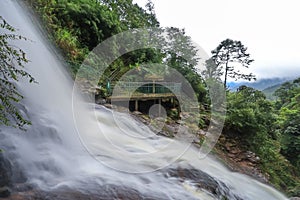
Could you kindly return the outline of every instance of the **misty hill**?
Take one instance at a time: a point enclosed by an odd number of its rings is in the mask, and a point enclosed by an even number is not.
[[[267,99],[272,100],[276,100],[276,97],[274,95],[275,91],[281,87],[282,83],[280,84],[274,85],[263,90],[262,91],[266,96]]]
[[[235,91],[239,86],[244,85],[254,88],[261,91],[265,90],[270,91],[276,90],[278,88],[279,88],[282,83],[292,80],[293,78],[286,77],[282,78],[277,77],[275,78],[270,78],[260,79],[254,82],[232,82],[228,83],[228,88],[229,86],[230,90]],[[277,88],[275,89],[273,88]]]

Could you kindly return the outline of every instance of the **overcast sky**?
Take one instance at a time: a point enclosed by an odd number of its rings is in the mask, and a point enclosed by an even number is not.
[[[218,45],[224,39],[229,38],[242,41],[255,61],[251,66],[251,71],[255,73],[259,78],[281,76],[300,76],[300,20],[299,1],[297,0],[238,0],[153,0],[157,17],[162,26],[174,26],[180,28],[185,28],[187,34],[208,53]],[[146,0],[133,0],[143,7],[145,4]]]

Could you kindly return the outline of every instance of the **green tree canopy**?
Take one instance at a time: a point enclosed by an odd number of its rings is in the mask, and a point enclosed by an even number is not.
[[[198,72],[196,68],[199,61],[198,50],[190,37],[186,35],[185,30],[173,27],[168,27],[164,29],[165,35],[166,33],[165,47],[162,51],[164,55],[164,63],[169,66],[175,69],[186,78],[186,79],[192,87],[196,94],[199,101],[203,103],[206,99],[207,95],[205,86],[202,78]],[[188,86],[184,83],[182,86],[183,91],[187,90]],[[176,80],[176,77],[172,77],[173,80]]]
[[[280,119],[279,123],[282,136],[282,147],[281,151],[284,156],[295,166],[300,169],[300,77],[292,82],[287,82],[283,84],[279,89],[275,91],[275,94],[278,98],[276,105],[279,110]]]
[[[238,66],[248,68],[249,66],[254,60],[250,58],[250,54],[247,53],[247,48],[239,41],[235,41],[231,39],[227,39],[223,41],[222,41],[216,49],[211,52],[212,54],[212,58],[211,58],[214,62],[216,66],[213,68],[220,68],[217,70],[223,70],[225,74],[224,81],[224,87],[226,87],[228,77],[232,78],[236,80],[241,79],[250,80],[248,81],[255,80],[256,80],[255,76],[251,72],[250,74],[246,74],[237,69]],[[209,65],[209,67],[211,66],[215,66],[213,65]],[[216,69],[213,71],[217,71]],[[221,75],[220,72],[219,75]]]
[[[214,79],[218,81],[221,81],[221,78],[220,78],[224,73],[222,69],[222,67],[217,66],[212,58],[209,59],[205,61],[205,65],[206,69],[201,72],[203,73],[201,73],[204,78],[209,79]]]

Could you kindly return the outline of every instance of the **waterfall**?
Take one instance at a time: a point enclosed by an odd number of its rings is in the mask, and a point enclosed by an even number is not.
[[[33,17],[24,7],[24,5],[12,0],[0,0],[0,13],[8,23],[17,28],[18,34],[27,37],[31,41],[19,41],[14,43],[25,51],[30,61],[25,68],[38,81],[37,85],[21,80],[18,84],[18,88],[24,96],[20,110],[31,120],[32,125],[27,127],[26,132],[16,129],[1,126],[1,137],[0,146],[4,151],[4,155],[22,172],[23,182],[49,194],[53,192],[74,191],[93,196],[97,199],[118,199],[125,196],[126,199],[223,199],[225,196],[230,199],[287,199],[284,195],[267,185],[261,183],[245,175],[232,172],[210,156],[199,160],[198,150],[193,147],[186,149],[186,143],[155,135],[147,128],[127,114],[118,113],[99,106],[93,111],[93,105],[83,103],[76,105],[86,114],[74,120],[72,109],[72,102],[73,82],[64,68],[64,63],[54,49],[45,38]],[[75,123],[79,123],[82,130],[86,134],[79,134]],[[127,157],[128,152],[135,152],[131,158]],[[140,157],[140,153],[152,155],[147,157]],[[118,115],[120,122],[114,120],[114,115]],[[15,177],[15,182],[20,182],[20,177]],[[184,153],[178,157],[178,151]],[[168,144],[171,148],[164,148]],[[85,145],[89,145],[89,151]],[[68,199],[76,199],[74,196]]]

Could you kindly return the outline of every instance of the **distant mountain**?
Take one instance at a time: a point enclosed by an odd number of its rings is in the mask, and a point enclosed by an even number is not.
[[[228,83],[228,86],[230,90],[235,91],[238,87],[242,85],[246,85],[246,86],[254,88],[258,90],[262,91],[270,87],[276,86],[280,87],[279,86],[283,83],[294,79],[292,78],[281,78],[278,77],[274,78],[270,78],[260,79],[254,82],[232,82]]]
[[[272,100],[276,100],[276,97],[274,95],[275,91],[281,87],[282,83],[281,84],[277,84],[267,88],[261,91],[266,95],[266,97],[267,99]]]

